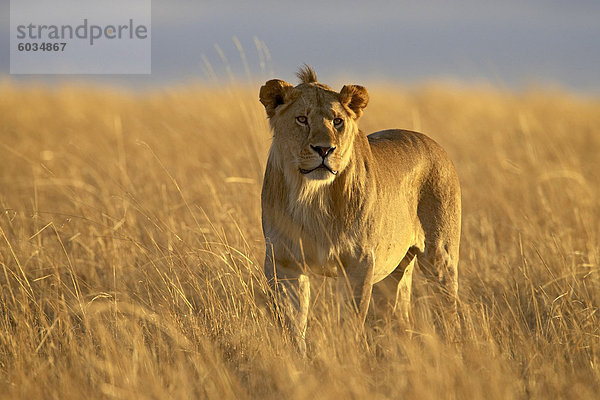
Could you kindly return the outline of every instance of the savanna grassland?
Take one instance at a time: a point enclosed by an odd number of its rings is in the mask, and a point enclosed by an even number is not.
[[[499,399],[599,398],[600,388],[600,102],[555,91],[508,92],[489,88],[464,88],[438,85],[415,88],[373,88],[361,125],[366,132],[393,127],[422,130],[446,147],[460,175],[463,197],[463,227],[460,264],[462,336],[452,341],[439,337],[427,312],[429,297],[416,290],[412,335],[400,330],[394,318],[370,316],[364,329],[342,322],[338,302],[327,290],[315,290],[307,335],[309,346],[307,360],[300,358],[291,340],[278,327],[266,297],[267,285],[262,275],[263,245],[260,216],[260,189],[271,134],[255,87],[230,86],[223,89],[200,87],[133,93],[99,88],[19,86],[5,82],[0,89],[0,399],[154,399],[229,398],[308,399],[318,398]]]

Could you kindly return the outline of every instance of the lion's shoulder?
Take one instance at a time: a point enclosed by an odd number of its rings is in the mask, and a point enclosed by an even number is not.
[[[449,159],[446,153],[440,145],[431,138],[425,134],[413,131],[400,129],[390,129],[372,133],[367,136],[370,147],[373,155],[376,160],[384,163],[391,162],[403,164],[408,164],[412,167],[421,161],[436,161],[445,164]]]
[[[422,133],[414,131],[402,129],[388,129],[369,134],[367,137],[371,145],[377,145],[381,143],[394,143],[399,145],[403,144],[416,146],[420,146],[427,144],[435,143],[435,141],[426,135]]]

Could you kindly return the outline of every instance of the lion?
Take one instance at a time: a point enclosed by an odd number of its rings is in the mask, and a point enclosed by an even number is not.
[[[285,304],[286,316],[301,351],[306,352],[305,336],[309,308],[311,276],[343,277],[349,284],[359,317],[364,325],[374,284],[391,280],[397,285],[396,302],[402,318],[408,321],[413,271],[416,258],[420,269],[437,290],[445,305],[456,315],[457,306],[459,245],[461,228],[461,198],[459,181],[452,162],[444,150],[432,139],[421,133],[396,129],[380,131],[366,135],[359,129],[358,122],[369,101],[368,89],[358,85],[346,85],[338,92],[319,82],[313,69],[306,64],[297,74],[300,82],[296,87],[280,79],[269,80],[260,89],[259,98],[265,109],[273,134],[262,189],[262,222],[266,248],[264,273],[274,291]]]

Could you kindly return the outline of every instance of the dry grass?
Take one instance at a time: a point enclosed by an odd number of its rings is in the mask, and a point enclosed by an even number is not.
[[[199,88],[141,95],[82,88],[43,89],[1,84],[0,92],[0,398],[124,398],[416,398],[421,399],[596,398],[600,389],[600,269],[600,204],[600,103],[556,93],[505,93],[489,89],[465,89],[435,86],[412,90],[374,89],[361,126],[367,131],[395,127],[419,129],[431,135],[447,149],[456,164],[462,182],[464,211],[460,274],[464,336],[453,344],[438,338],[426,316],[427,296],[417,298],[414,312],[418,321],[411,339],[398,330],[392,319],[370,319],[364,331],[342,328],[329,295],[318,296],[309,325],[309,358],[302,361],[288,338],[280,333],[265,302],[265,282],[261,272],[263,249],[260,221],[260,189],[270,134],[255,88],[231,88],[221,91]]]

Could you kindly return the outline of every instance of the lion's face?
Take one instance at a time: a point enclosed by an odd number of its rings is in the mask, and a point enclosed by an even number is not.
[[[283,81],[271,80],[262,87],[260,93],[260,100],[264,104],[274,132],[273,147],[279,163],[287,174],[295,174],[303,179],[323,183],[331,183],[344,168],[349,164],[355,137],[358,133],[357,121],[368,101],[367,89],[357,86],[345,86],[339,94],[324,85],[316,83],[303,83],[295,87]]]

